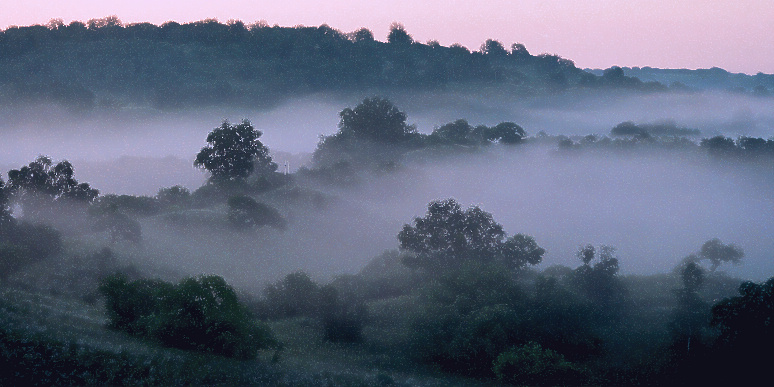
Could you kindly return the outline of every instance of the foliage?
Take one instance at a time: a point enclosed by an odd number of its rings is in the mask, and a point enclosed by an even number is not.
[[[533,341],[538,342],[564,354],[571,355],[573,359],[586,360],[599,354],[599,345],[590,330],[591,310],[557,284],[555,280],[537,281],[535,288],[535,296],[531,296],[518,285],[508,270],[500,265],[493,264],[467,263],[459,271],[447,272],[426,285],[422,292],[422,312],[412,318],[411,352],[418,360],[436,365],[445,371],[475,377],[494,377],[492,365],[499,355],[514,347]]]
[[[50,227],[14,220],[0,225],[0,279],[4,279],[9,275],[30,264],[44,260],[61,252],[62,246],[62,241],[60,233]]]
[[[323,326],[324,338],[331,342],[356,343],[363,341],[362,330],[368,316],[368,312],[365,303],[361,300],[360,296],[350,291],[342,291],[338,289],[333,285],[325,285],[320,290],[320,300],[319,311]]]
[[[774,317],[774,278],[762,283],[745,282],[739,286],[739,296],[725,299],[713,306],[711,323],[720,329],[719,341],[722,346],[751,354],[756,353],[755,348],[770,348],[774,341],[774,326],[770,323]]]
[[[149,196],[142,196],[124,195],[108,194],[100,197],[95,201],[89,211],[94,214],[102,214],[119,212],[127,214],[142,216],[150,216],[157,215],[161,210],[160,205],[157,199]]]
[[[207,137],[208,145],[202,148],[195,158],[194,165],[209,171],[215,181],[224,180],[244,179],[256,170],[262,173],[273,172],[277,169],[277,164],[273,163],[267,149],[259,139],[262,133],[254,128],[249,120],[244,119],[240,124],[233,125],[226,121],[209,133]]]
[[[315,282],[305,273],[300,271],[288,274],[281,280],[264,288],[264,297],[258,304],[259,313],[262,317],[276,319],[280,318],[305,317],[317,319],[322,326],[323,336],[326,340],[333,342],[362,342],[362,330],[367,318],[367,310],[361,295],[357,294],[351,285],[339,280],[337,285],[331,284],[321,286]]]
[[[283,229],[287,226],[285,220],[277,210],[265,204],[256,201],[252,198],[248,196],[235,196],[228,199],[228,213],[227,217],[230,225],[237,229],[248,229],[267,225],[279,229]]]
[[[532,237],[519,234],[508,238],[501,225],[495,222],[490,214],[475,206],[465,210],[453,199],[432,201],[429,205],[427,213],[423,218],[415,217],[413,226],[406,224],[398,235],[401,250],[412,253],[403,260],[406,265],[413,268],[420,268],[432,272],[454,269],[466,262],[502,262],[513,270],[518,270],[528,265],[533,265],[540,262],[545,251],[537,245]]]
[[[161,207],[168,210],[183,210],[189,208],[191,205],[191,192],[186,188],[179,185],[168,187],[169,188],[160,188],[155,198]]]
[[[718,238],[714,238],[707,241],[703,244],[699,253],[699,258],[709,260],[711,265],[711,271],[715,271],[722,263],[729,262],[734,264],[738,264],[744,256],[744,250],[733,244],[723,244]]]
[[[378,142],[389,143],[400,143],[409,139],[416,129],[406,123],[407,116],[395,106],[389,100],[377,97],[365,99],[353,109],[346,108],[340,112],[339,135],[346,137],[352,136],[360,137]]]
[[[579,385],[588,383],[588,378],[583,369],[569,362],[560,354],[553,350],[544,348],[539,343],[531,342],[499,354],[494,363],[493,369],[498,381],[509,384],[534,386]]]
[[[95,200],[99,194],[98,190],[91,188],[88,183],[79,183],[74,177],[74,167],[67,160],[54,164],[50,158],[40,155],[36,160],[17,170],[10,170],[8,174],[9,178],[7,190],[11,192],[13,200],[21,205],[25,216],[33,219],[46,212],[50,211],[54,202],[65,201],[84,203],[89,203]]]
[[[10,189],[5,188],[5,184],[1,177],[0,180],[0,233],[4,226],[13,220],[9,204],[10,200],[8,191]]]
[[[309,277],[305,272],[297,271],[287,275],[282,279],[273,284],[268,285],[264,289],[260,307],[261,310],[260,315],[266,318],[285,318],[301,316],[311,317],[315,317],[319,315],[320,293],[320,286]]]
[[[111,327],[137,336],[156,340],[168,346],[217,354],[242,359],[253,359],[259,350],[275,344],[269,329],[254,322],[238,299],[235,292],[220,276],[204,276],[185,279],[176,285],[157,280],[138,280],[129,282],[125,275],[115,274],[102,281],[99,290],[106,298],[106,306]]]
[[[580,248],[576,254],[583,264],[574,270],[571,281],[587,299],[591,301],[601,318],[608,319],[616,316],[622,310],[627,294],[626,290],[618,278],[619,262],[616,256],[616,248],[612,246],[602,245],[597,252],[593,245],[589,244]]]
[[[106,232],[110,238],[111,245],[121,240],[137,244],[142,243],[142,228],[139,222],[113,207],[100,214],[96,214],[92,226],[92,231],[99,232]]]

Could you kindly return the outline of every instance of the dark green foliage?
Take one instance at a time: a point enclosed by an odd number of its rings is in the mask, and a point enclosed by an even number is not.
[[[774,318],[774,279],[770,279],[761,284],[750,282],[744,282],[739,288],[739,296],[725,299],[713,306],[712,311],[712,324],[720,329],[719,342],[721,346],[732,349],[739,353],[747,352],[750,356],[758,352],[754,349],[767,350],[774,342],[774,326],[770,323]]]
[[[406,224],[398,235],[401,249],[412,254],[405,257],[404,262],[409,267],[422,269],[432,272],[456,269],[466,262],[500,262],[515,270],[539,263],[545,251],[537,245],[532,237],[519,234],[507,239],[502,226],[493,220],[492,215],[475,206],[465,210],[453,199],[432,201],[424,218],[414,218],[414,226]]]
[[[244,119],[241,124],[233,125],[226,121],[209,133],[207,139],[208,145],[202,148],[197,155],[194,165],[208,170],[215,181],[224,180],[244,179],[255,171],[262,173],[271,173],[277,169],[277,164],[273,163],[268,153],[268,148],[263,145],[259,139],[262,133],[254,128],[249,120]]]
[[[253,321],[244,306],[240,304],[235,292],[220,276],[205,276],[184,279],[177,286],[158,280],[138,280],[130,282],[124,275],[113,275],[102,281],[99,290],[105,297],[111,327],[142,337],[156,340],[166,345],[183,349],[193,350],[242,359],[253,359],[259,350],[274,345],[274,340],[269,330]]]
[[[720,334],[715,343],[713,360],[715,372],[709,374],[712,380],[729,384],[737,380],[746,384],[755,383],[770,377],[770,358],[764,355],[774,346],[774,325],[770,322],[774,321],[774,277],[762,283],[744,282],[738,287],[739,296],[724,299],[713,306],[711,313],[711,324],[719,329]],[[734,370],[729,372],[724,370]]]
[[[537,386],[579,385],[588,384],[587,371],[569,362],[560,354],[553,350],[544,348],[538,343],[530,342],[500,354],[494,362],[493,370],[499,382],[516,385]]]
[[[41,261],[61,252],[62,242],[60,233],[50,227],[12,220],[0,225],[0,279],[3,279],[9,275],[30,264]]]
[[[521,142],[526,136],[526,131],[518,125],[512,122],[503,122],[486,130],[485,135],[487,141],[505,144],[515,144]]]
[[[192,203],[191,192],[186,188],[178,185],[167,188],[160,188],[155,198],[161,207],[166,210],[184,210],[190,207]]]
[[[107,232],[111,243],[116,243],[123,240],[131,243],[138,244],[142,242],[142,228],[139,222],[133,219],[127,215],[118,211],[115,207],[111,207],[106,212],[96,215],[92,224],[92,231],[99,232]]]
[[[738,149],[735,144],[733,139],[722,136],[717,136],[707,139],[702,139],[700,143],[701,147],[706,149],[710,155],[717,156],[732,156],[738,154]]]
[[[29,332],[20,332],[1,329],[0,336],[0,386],[53,385],[175,385],[183,382],[195,385],[267,385],[276,384],[278,377],[254,362],[252,369],[245,369],[240,362],[229,359],[205,359],[195,356],[182,356],[172,353],[157,352],[152,354],[139,353],[128,351],[115,352],[91,347],[75,341],[60,341]]]
[[[392,23],[390,27],[390,31],[388,35],[388,42],[392,44],[401,45],[409,45],[413,43],[413,38],[409,35],[404,26],[400,23]]]
[[[237,229],[250,229],[267,225],[274,228],[283,229],[286,227],[286,221],[276,209],[265,204],[257,202],[253,198],[246,196],[235,196],[228,199],[228,221],[231,226]]]
[[[599,355],[599,343],[590,330],[591,312],[578,299],[560,287],[554,279],[538,281],[534,297],[521,290],[508,270],[499,265],[467,264],[458,271],[446,273],[432,282],[423,290],[424,298],[423,312],[412,319],[412,352],[420,361],[436,365],[446,371],[474,377],[493,377],[492,364],[500,354],[530,341],[538,342],[575,360],[587,360]]]
[[[95,214],[102,214],[120,212],[126,214],[130,214],[138,216],[151,216],[156,215],[160,212],[161,208],[159,201],[155,198],[147,196],[121,195],[109,194],[100,197],[95,201],[89,211]]]
[[[715,271],[722,263],[729,262],[734,264],[738,264],[744,256],[744,250],[733,244],[724,244],[717,238],[713,238],[703,244],[699,253],[699,258],[709,260],[711,265],[711,271]]]
[[[295,272],[287,275],[281,280],[264,288],[264,298],[258,302],[257,308],[261,317],[276,319],[280,318],[305,317],[317,319],[322,326],[323,336],[327,341],[355,343],[362,341],[362,330],[367,318],[367,311],[362,295],[356,293],[357,289],[352,286],[353,282],[340,278],[332,284],[321,286],[315,282],[305,272]]]
[[[260,316],[267,318],[286,318],[299,316],[314,317],[318,316],[321,296],[320,291],[320,286],[315,282],[304,272],[299,271],[288,274],[281,280],[266,287],[263,292],[264,296],[260,304]]]
[[[0,231],[1,233],[4,226],[9,223],[13,220],[11,213],[10,204],[10,197],[9,190],[11,189],[5,187],[4,181],[0,177]]]
[[[471,51],[459,45],[445,47],[435,43],[422,44],[414,41],[400,24],[393,25],[387,38],[390,43],[377,42],[370,31],[361,29],[349,35],[325,25],[317,27],[273,27],[258,24],[247,26],[240,22],[228,24],[208,20],[181,24],[170,22],[160,26],[144,23],[127,25],[75,22],[59,27],[33,26],[7,29],[0,32],[0,50],[3,54],[4,74],[0,79],[0,102],[11,103],[51,101],[76,111],[114,106],[110,101],[119,98],[138,103],[151,103],[156,109],[178,109],[221,104],[248,106],[269,106],[290,96],[314,91],[409,89],[432,90],[461,83],[472,86],[495,82],[510,92],[521,93],[561,90],[576,86],[598,87],[603,86],[636,88],[650,91],[653,87],[615,72],[603,78],[583,71],[570,61],[554,55],[532,56],[523,45],[516,44],[508,54],[500,42],[489,39],[479,51]]]
[[[407,140],[415,133],[416,129],[406,123],[407,116],[388,100],[383,98],[374,97],[365,99],[353,109],[347,107],[339,113],[340,119],[339,127],[340,131],[337,135],[345,137],[358,137],[382,143],[401,143]]]
[[[608,323],[621,317],[621,313],[625,310],[625,305],[627,297],[627,291],[617,276],[619,268],[618,259],[615,255],[616,247],[602,245],[598,252],[589,244],[579,249],[577,256],[584,264],[575,269],[570,279],[572,284],[590,301],[596,314],[599,319]]]
[[[630,121],[626,121],[618,124],[611,130],[610,134],[613,136],[648,136],[698,136],[701,132],[697,129],[691,129],[677,126],[677,124],[671,121],[649,124],[636,124]]]
[[[25,218],[35,219],[42,215],[51,215],[55,202],[67,201],[79,203],[90,203],[97,198],[99,191],[90,187],[88,183],[79,183],[74,177],[74,167],[67,160],[54,164],[50,158],[40,155],[36,160],[17,170],[10,170],[8,174],[9,178],[7,190],[11,192],[13,200],[22,206]]]
[[[349,289],[341,291],[333,285],[326,285],[320,289],[319,295],[319,312],[323,327],[324,338],[330,342],[357,343],[363,341],[362,330],[368,316],[367,307],[360,297]]]

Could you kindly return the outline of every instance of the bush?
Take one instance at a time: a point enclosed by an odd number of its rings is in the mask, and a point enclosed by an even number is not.
[[[185,279],[176,285],[157,280],[138,280],[129,282],[125,275],[117,274],[104,279],[99,289],[106,299],[110,327],[128,332],[133,335],[156,340],[166,345],[183,349],[194,350],[242,359],[254,359],[259,349],[276,345],[271,332],[265,327],[252,320],[244,306],[239,303],[235,292],[220,276],[204,276]]]
[[[343,294],[332,285],[328,285],[321,288],[320,295],[320,312],[323,325],[324,338],[329,341],[334,342],[357,343],[362,341],[362,329],[367,317],[367,310],[365,304],[353,293],[347,293]]]
[[[0,229],[0,280],[28,265],[45,259],[60,252],[62,245],[61,236],[59,232],[47,226],[30,224],[25,222],[10,221],[4,224]]]
[[[265,204],[257,202],[253,198],[246,196],[233,196],[228,201],[228,221],[234,228],[241,229],[245,229],[259,227],[266,225],[279,229],[283,229],[287,226],[285,220],[276,209]]]
[[[547,385],[551,386],[558,385],[579,385],[587,383],[587,378],[582,369],[569,362],[560,354],[552,350],[543,348],[539,343],[531,342],[500,354],[494,362],[493,370],[498,380],[505,383],[520,385],[537,386]]]

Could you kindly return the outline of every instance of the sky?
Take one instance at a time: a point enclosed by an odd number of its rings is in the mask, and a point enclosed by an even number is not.
[[[364,27],[371,29],[378,40],[385,40],[391,22],[401,22],[416,41],[438,40],[443,45],[459,43],[475,51],[488,38],[496,39],[509,46],[513,43],[523,43],[532,54],[551,53],[573,60],[580,68],[607,68],[614,65],[671,68],[701,68],[720,67],[733,72],[774,74],[774,0],[526,0],[516,1],[494,0],[429,0],[354,1],[350,0],[306,1],[300,0],[269,1],[259,0],[198,0],[176,1],[148,0],[0,0],[0,28],[16,25],[44,24],[56,17],[67,22],[116,15],[125,23],[146,22],[157,24],[172,20],[182,22],[214,18],[222,22],[235,19],[250,23],[263,20],[271,25],[290,26],[300,25],[315,26],[325,23],[346,33]]]

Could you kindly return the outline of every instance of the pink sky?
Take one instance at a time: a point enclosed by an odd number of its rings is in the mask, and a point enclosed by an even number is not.
[[[401,22],[415,39],[424,42],[433,38],[446,45],[457,42],[476,50],[486,38],[498,39],[507,46],[515,42],[523,42],[532,54],[555,53],[572,60],[580,67],[606,68],[612,66],[648,66],[670,68],[698,68],[721,67],[733,72],[758,73],[774,73],[774,0],[531,0],[515,1],[493,0],[430,0],[355,1],[351,0],[304,1],[193,0],[183,1],[142,0],[0,0],[0,28],[16,25],[44,24],[53,18],[62,18],[66,22],[116,15],[125,23],[148,21],[158,25],[169,20],[182,22],[213,18],[220,20],[238,19],[247,23],[262,20],[283,26],[303,25],[316,26],[325,23],[344,32],[367,26],[377,38],[384,41],[391,21]]]

